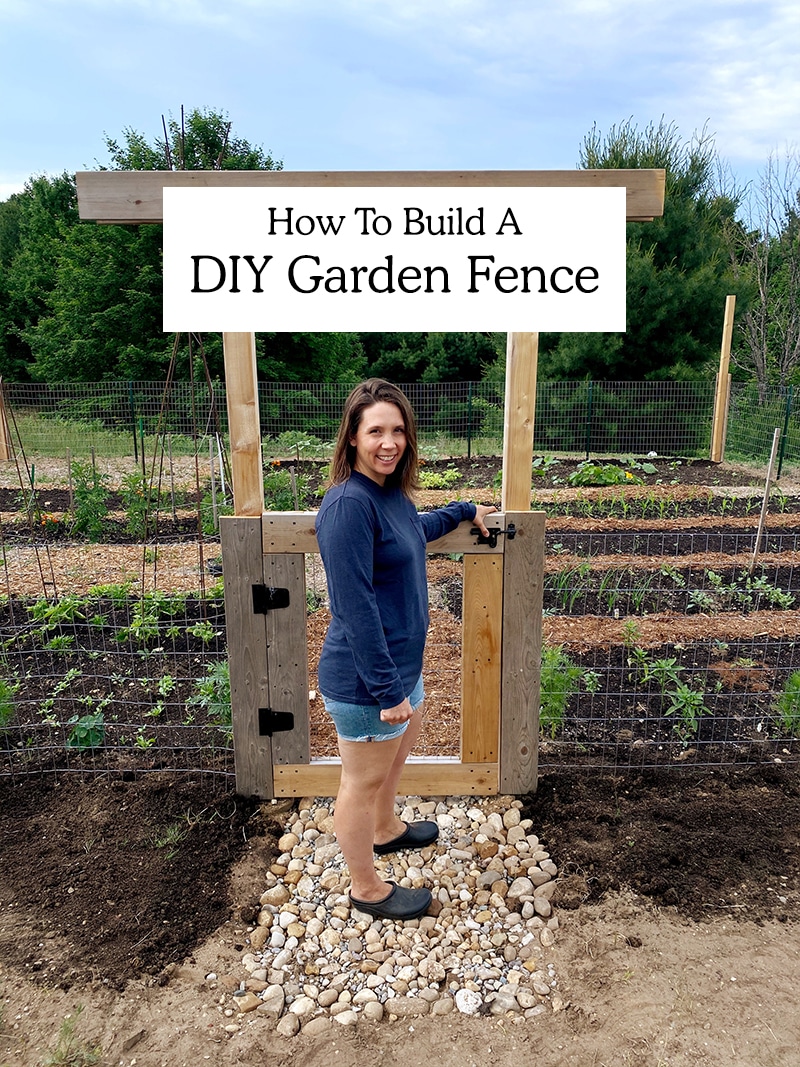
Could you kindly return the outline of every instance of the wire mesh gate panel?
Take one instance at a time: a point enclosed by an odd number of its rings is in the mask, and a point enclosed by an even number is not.
[[[462,674],[461,758],[409,760],[401,784],[402,791],[414,794],[525,792],[536,782],[544,514],[512,512],[490,516],[489,527],[498,531],[491,544],[479,544],[468,523],[428,546],[428,552],[464,554]],[[265,513],[261,518],[227,517],[220,522],[227,612],[237,792],[264,797],[336,794],[339,775],[339,760],[310,761],[306,611],[305,554],[318,551],[314,529],[315,513]]]

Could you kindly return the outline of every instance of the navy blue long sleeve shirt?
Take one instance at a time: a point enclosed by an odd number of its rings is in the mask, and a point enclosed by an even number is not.
[[[326,494],[316,520],[317,538],[326,573],[332,618],[324,643],[319,666],[319,690],[330,699],[359,704],[379,704],[382,709],[396,706],[406,698],[419,678],[429,621],[426,567],[426,544],[454,529],[462,521],[475,519],[476,505],[459,501],[431,512],[419,513],[398,487],[385,487],[354,470],[348,480],[331,488]]]

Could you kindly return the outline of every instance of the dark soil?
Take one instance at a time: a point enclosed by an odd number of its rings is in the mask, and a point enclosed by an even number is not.
[[[0,951],[4,962],[48,983],[66,987],[78,980],[97,979],[118,988],[141,974],[157,976],[168,963],[181,961],[230,916],[229,876],[249,837],[267,835],[264,846],[270,847],[277,827],[266,818],[257,802],[232,795],[221,779],[189,780],[184,776],[145,775],[136,780],[125,775],[87,780],[68,774],[56,777],[31,777],[15,783],[0,779]]]
[[[251,921],[262,886],[253,884],[234,900],[230,873],[249,840],[268,864],[282,828],[269,807],[236,796],[218,780],[149,774],[135,778],[122,775],[89,780],[67,775],[0,783],[0,953],[5,967],[41,982],[67,987],[90,978],[120,988],[135,977],[166,981],[170,965],[181,962],[230,916]],[[543,776],[537,794],[524,798],[526,813],[561,870],[560,907],[578,907],[584,900],[599,901],[607,891],[625,887],[688,919],[703,921],[725,910],[734,919],[783,921],[796,917],[799,872],[800,778],[796,769],[765,766],[739,771],[630,774],[626,777],[569,770]]]
[[[685,775],[655,772],[619,777],[559,773],[542,777],[537,794],[527,800],[526,811],[546,843],[551,840],[562,879],[576,876],[576,885],[586,885],[584,899],[599,900],[606,891],[626,886],[664,906],[676,907],[687,918],[704,921],[724,911],[734,918],[762,921],[769,918],[785,921],[797,918],[800,827],[800,777],[796,768],[760,767],[736,772],[713,770]],[[561,907],[582,900],[562,892]]]

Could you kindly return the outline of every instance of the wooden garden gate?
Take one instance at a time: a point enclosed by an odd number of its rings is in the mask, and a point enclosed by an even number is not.
[[[338,762],[309,761],[305,572],[305,553],[316,550],[312,514],[265,513],[254,333],[223,333],[235,517],[221,520],[237,792],[261,797],[335,794],[338,784]],[[501,531],[495,545],[478,545],[468,523],[433,545],[431,550],[464,553],[461,760],[409,762],[401,788],[418,794],[525,792],[536,788],[544,515],[529,510],[537,367],[538,334],[511,333],[507,353],[501,514],[488,517],[488,525]],[[577,170],[460,172],[114,171],[81,172],[76,175],[80,218],[103,223],[137,224],[163,221],[163,187],[275,187],[334,186],[375,187],[583,187],[626,186],[627,221],[648,221],[664,212],[664,170]]]

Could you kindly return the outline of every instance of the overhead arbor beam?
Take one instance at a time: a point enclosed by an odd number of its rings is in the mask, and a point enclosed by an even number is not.
[[[627,189],[626,211],[627,221],[648,221],[663,214],[665,178],[664,169],[591,170],[416,171],[332,171],[328,172],[282,171],[87,171],[76,174],[80,217],[84,220],[110,224],[132,224],[159,223],[163,221],[163,189],[178,187],[212,188],[217,187],[268,188],[316,187],[521,187],[602,188],[623,186]]]

